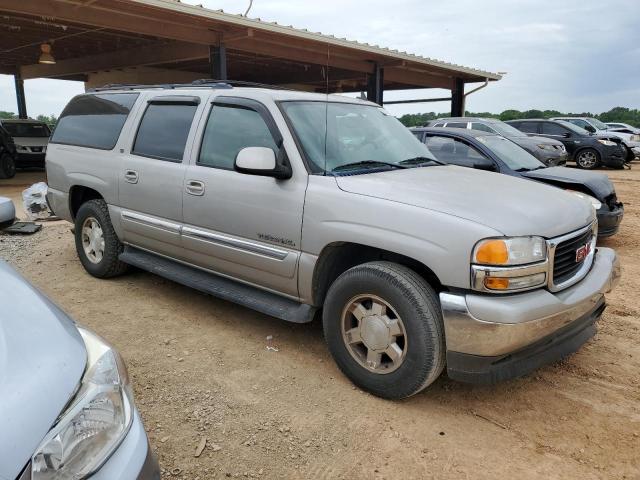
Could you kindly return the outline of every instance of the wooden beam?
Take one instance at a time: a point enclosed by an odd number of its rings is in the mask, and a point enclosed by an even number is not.
[[[51,65],[36,64],[23,66],[19,69],[24,79],[37,78],[52,78],[90,72],[124,68],[128,67],[153,65],[183,61],[205,59],[209,57],[209,46],[178,42],[176,43],[151,45],[132,49],[114,51],[106,53],[63,60]],[[55,57],[55,46],[53,53]]]
[[[450,77],[435,75],[425,72],[419,72],[403,68],[389,67],[385,69],[385,81],[393,83],[397,83],[414,85],[420,87],[436,88],[451,89],[453,85],[453,81]]]
[[[219,34],[194,23],[190,24],[184,24],[158,19],[148,16],[140,16],[114,11],[104,12],[95,5],[78,8],[78,4],[73,4],[55,0],[42,1],[38,0],[2,0],[0,10],[20,14],[26,14],[38,17],[54,18],[58,21],[65,21],[83,24],[90,27],[103,28],[108,28],[121,31],[208,45],[217,44]]]

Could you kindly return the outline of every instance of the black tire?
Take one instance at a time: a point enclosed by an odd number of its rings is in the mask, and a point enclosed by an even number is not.
[[[598,168],[601,164],[601,158],[599,153],[597,150],[590,148],[586,148],[576,153],[575,157],[575,161],[577,166],[582,169],[588,170],[592,170]],[[595,156],[595,162],[591,161]]]
[[[107,205],[105,201],[96,199],[88,201],[81,205],[75,219],[75,241],[77,253],[82,264],[87,272],[93,276],[99,278],[108,278],[123,274],[127,271],[128,265],[119,260],[119,254],[123,252],[124,246],[119,240],[111,223]],[[83,227],[87,221],[91,221],[93,218],[102,230],[104,241],[104,252],[100,260],[97,262],[90,260],[83,245]]]
[[[0,178],[5,179],[12,178],[16,175],[16,170],[15,159],[9,153],[5,153],[0,156]]]
[[[330,351],[339,368],[357,386],[377,396],[389,399],[402,399],[418,393],[436,380],[444,368],[446,351],[445,347],[443,322],[437,294],[423,278],[409,268],[390,262],[370,262],[352,268],[344,273],[331,285],[324,303],[323,318],[324,335]],[[354,358],[343,336],[343,312],[354,298],[365,294],[375,295],[387,302],[402,320],[406,336],[406,352],[403,361],[389,373],[376,373],[369,370]],[[363,343],[364,349],[369,348]]]

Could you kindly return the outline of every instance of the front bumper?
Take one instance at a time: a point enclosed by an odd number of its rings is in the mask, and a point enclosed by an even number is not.
[[[140,480],[160,480],[160,470],[156,457],[150,449],[146,433],[138,412],[135,410],[133,422],[127,435],[120,445],[99,470],[91,476],[91,480],[133,479]]]
[[[610,291],[618,283],[620,275],[620,265],[615,251],[607,248],[599,248],[591,270],[585,278],[570,288],[554,293],[544,289],[506,296],[502,296],[444,292],[440,294],[447,349],[447,370],[450,378],[475,383],[491,383],[521,376],[576,351],[595,333],[595,322],[604,309],[604,294]]]
[[[45,153],[39,153],[21,152],[17,152],[16,167],[21,168],[45,168]]]
[[[624,208],[621,206],[611,211],[608,206],[603,203],[601,208],[597,210],[598,228],[598,237],[600,238],[614,235],[619,229],[624,213]]]
[[[601,160],[603,165],[614,168],[622,168],[626,160],[625,157],[626,151],[620,146],[606,146],[602,148],[601,155]]]
[[[636,157],[640,158],[640,146],[636,147],[635,146],[631,149],[635,156]]]
[[[536,158],[537,158],[549,167],[566,165],[568,158],[567,150],[552,150],[540,149],[538,148],[535,153]]]

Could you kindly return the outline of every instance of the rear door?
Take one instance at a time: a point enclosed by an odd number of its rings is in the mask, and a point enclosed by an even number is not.
[[[541,135],[560,141],[564,144],[570,156],[575,152],[575,151],[580,142],[576,143],[575,138],[573,138],[576,134],[569,129],[555,122],[550,121],[548,122],[541,122]]]
[[[296,269],[300,251],[303,205],[307,182],[307,172],[294,169],[292,178],[284,180],[240,173],[234,170],[234,162],[239,150],[248,147],[265,147],[273,149],[276,155],[286,155],[286,149],[296,149],[291,137],[280,134],[287,129],[283,117],[274,109],[275,118],[265,104],[253,100],[219,95],[208,106],[200,128],[187,172],[183,194],[184,210],[184,223],[182,241],[191,263],[237,279],[294,296],[298,295]]]
[[[138,114],[137,130],[132,132],[127,151],[123,151],[119,179],[119,200],[123,240],[127,243],[159,253],[181,257],[180,234],[182,223],[182,193],[186,166],[184,162],[185,151],[201,101],[200,96],[182,95],[170,95],[165,92],[150,94]]]

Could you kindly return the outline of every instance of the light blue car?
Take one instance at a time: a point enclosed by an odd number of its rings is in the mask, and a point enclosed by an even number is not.
[[[0,260],[0,480],[26,480],[81,479],[89,477],[93,480],[160,479],[158,462],[150,449],[143,425],[134,403],[132,390],[125,365],[117,351],[93,332],[77,324],[4,262]]]

